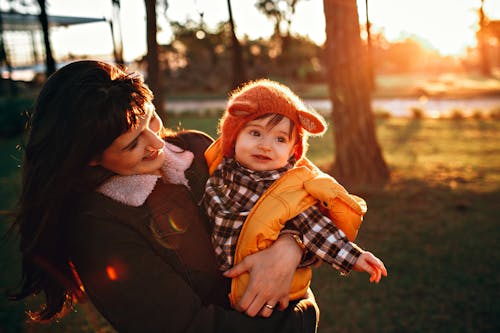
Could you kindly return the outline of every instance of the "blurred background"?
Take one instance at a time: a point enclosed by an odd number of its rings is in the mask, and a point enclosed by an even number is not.
[[[25,303],[10,303],[2,293],[15,286],[20,273],[16,237],[7,233],[20,187],[20,170],[27,121],[36,96],[48,76],[63,65],[79,59],[100,59],[140,72],[155,94],[155,105],[166,126],[175,129],[199,129],[216,137],[217,118],[223,110],[228,93],[245,81],[265,77],[287,84],[310,106],[326,116],[330,128],[324,137],[312,139],[308,155],[320,167],[367,200],[369,208],[357,242],[384,260],[390,275],[377,286],[368,284],[368,277],[358,273],[343,277],[324,265],[314,271],[313,286],[321,311],[320,332],[500,332],[499,272],[500,159],[500,1],[496,0],[323,0],[0,0],[0,230],[2,237],[0,260],[0,332],[114,332],[89,303],[76,305],[75,310],[56,323],[41,324],[28,321],[27,310],[36,309],[41,299],[34,297]]]

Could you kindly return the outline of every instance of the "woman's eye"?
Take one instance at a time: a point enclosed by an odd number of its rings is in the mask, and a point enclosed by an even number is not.
[[[131,151],[135,149],[138,145],[140,138],[140,136],[138,136],[126,146],[122,149],[125,151]]]
[[[136,148],[138,144],[138,139],[135,139],[134,141],[130,143],[127,147],[127,150],[132,150]]]
[[[285,137],[278,137],[277,136],[276,141],[280,143],[285,143],[287,142]]]
[[[255,130],[251,130],[250,133],[251,136],[260,136],[260,133],[259,132]]]

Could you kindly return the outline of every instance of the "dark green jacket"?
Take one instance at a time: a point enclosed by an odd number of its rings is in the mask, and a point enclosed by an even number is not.
[[[208,223],[204,214],[195,203],[199,201],[208,173],[203,153],[212,140],[199,132],[183,132],[173,139],[174,143],[194,153],[194,162],[185,173],[192,191],[183,185],[163,183],[160,179],[145,204],[135,207],[126,205],[97,192],[85,198],[70,231],[71,257],[89,298],[102,315],[120,332],[208,332],[257,332],[261,333],[288,332],[315,332],[318,308],[312,299],[293,304],[283,312],[275,310],[271,318],[252,318],[229,308],[227,299],[228,283],[217,270],[209,237]]]

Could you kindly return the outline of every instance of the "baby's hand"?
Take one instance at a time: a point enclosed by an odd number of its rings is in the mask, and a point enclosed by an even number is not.
[[[381,279],[382,275],[387,277],[387,271],[382,261],[369,252],[365,251],[360,256],[352,268],[358,271],[364,271],[370,274],[370,283],[374,282],[378,283]]]

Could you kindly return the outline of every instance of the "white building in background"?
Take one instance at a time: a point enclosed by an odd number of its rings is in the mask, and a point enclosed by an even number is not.
[[[42,29],[37,15],[33,14],[26,14],[0,11],[1,35],[1,39],[5,51],[5,55],[3,59],[0,58],[0,73],[2,78],[11,78],[15,80],[24,80],[28,81],[32,79],[36,73],[43,73],[45,70],[45,50]],[[54,16],[48,15],[49,29],[61,27],[67,27],[75,25],[102,22],[107,22],[105,18],[78,17],[68,16]],[[0,48],[0,57],[2,56]],[[58,63],[58,67],[62,64]]]

